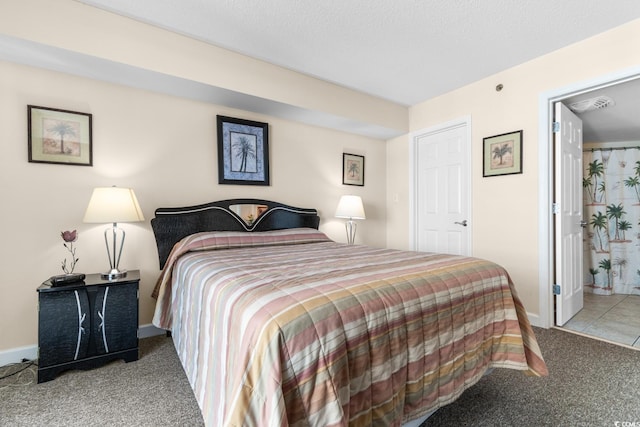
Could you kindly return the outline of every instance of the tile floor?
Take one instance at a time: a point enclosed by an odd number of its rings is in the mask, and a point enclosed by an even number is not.
[[[567,329],[619,343],[640,348],[640,295],[618,295],[604,296],[584,293],[584,308],[562,327]]]

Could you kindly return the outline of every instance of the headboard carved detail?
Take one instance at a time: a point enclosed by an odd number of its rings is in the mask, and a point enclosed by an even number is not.
[[[315,209],[299,208],[271,201],[258,199],[230,199],[192,206],[159,208],[155,210],[155,217],[150,221],[156,239],[160,268],[162,269],[171,250],[176,243],[185,237],[194,233],[210,231],[236,231],[253,232],[305,227],[318,229],[320,219]],[[229,207],[234,205],[260,205],[262,210],[267,207],[250,225]]]

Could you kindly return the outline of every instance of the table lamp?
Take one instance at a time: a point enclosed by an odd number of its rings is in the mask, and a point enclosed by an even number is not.
[[[110,266],[109,271],[101,275],[103,279],[113,280],[126,277],[126,270],[119,270],[119,265],[125,238],[125,231],[116,224],[122,222],[136,222],[143,221],[144,217],[133,190],[128,188],[121,188],[113,186],[94,189],[83,219],[83,223],[112,223],[112,227],[105,229],[104,235]],[[120,240],[119,247],[116,241]],[[109,241],[111,237],[111,248]]]
[[[357,225],[353,220],[356,219],[366,219],[365,213],[361,197],[352,195],[343,195],[340,200],[334,217],[341,218],[349,218],[345,225],[347,236],[347,242],[350,246],[354,244]]]

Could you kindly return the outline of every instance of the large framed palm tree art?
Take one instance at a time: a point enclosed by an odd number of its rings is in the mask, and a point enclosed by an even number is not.
[[[218,164],[219,184],[254,185],[269,185],[269,151],[268,124],[266,123],[228,117],[217,115],[218,146]]]
[[[523,130],[487,137],[483,139],[483,176],[486,177],[522,173],[522,154]]]
[[[50,163],[87,166],[92,166],[92,115],[87,113],[28,105],[28,161],[36,163]]]

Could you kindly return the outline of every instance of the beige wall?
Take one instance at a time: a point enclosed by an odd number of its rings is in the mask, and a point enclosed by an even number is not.
[[[526,63],[410,108],[410,130],[414,132],[469,115],[472,117],[472,144],[473,216],[471,220],[473,227],[473,255],[501,263],[510,273],[529,313],[535,316],[539,314],[539,257],[538,232],[540,221],[538,217],[539,155],[539,140],[544,136],[538,135],[539,115],[539,98],[541,94],[570,86],[578,82],[599,78],[640,64],[640,19],[626,25]],[[389,246],[408,247],[409,241],[407,224],[410,218],[408,200],[409,178],[397,173],[405,168],[410,158],[408,137],[398,137],[388,143],[387,152],[388,213],[387,238]],[[523,163],[523,174],[488,178],[482,178],[482,138],[520,129],[524,130]],[[497,84],[504,84],[504,89],[498,93],[495,89]],[[399,194],[399,202],[394,202],[392,196]]]
[[[260,61],[86,5],[74,0],[3,0],[0,16],[0,34],[130,66],[279,102],[288,105],[333,115],[344,120],[351,120],[401,131],[408,130],[406,107]]]
[[[297,206],[318,208],[321,218],[321,229],[337,241],[345,241],[343,221],[332,217],[341,194],[362,195],[368,219],[360,223],[356,242],[385,247],[386,178],[385,141],[373,139],[278,118],[160,94],[51,71],[0,61],[0,147],[0,190],[4,244],[0,248],[4,280],[0,281],[0,357],[4,350],[36,345],[37,339],[37,286],[47,277],[61,272],[60,263],[66,255],[59,232],[77,228],[80,236],[76,246],[80,260],[76,271],[87,273],[105,271],[108,262],[100,226],[80,222],[93,187],[114,185],[134,188],[147,220],[139,224],[124,224],[128,234],[121,267],[141,270],[140,324],[149,324],[154,302],[149,296],[158,273],[157,256],[149,221],[156,207],[195,204],[227,198],[250,197],[270,199]],[[5,0],[0,15],[0,35],[36,43],[200,83],[357,123],[404,132],[409,128],[406,107],[296,73],[69,0]],[[29,104],[93,114],[94,167],[84,167],[27,163],[27,108]],[[217,185],[216,118],[218,114],[270,123],[271,187]],[[366,156],[365,187],[342,186],[341,181],[343,151]]]
[[[93,187],[114,185],[134,188],[146,218],[144,223],[122,225],[128,233],[121,267],[141,270],[140,324],[149,324],[154,302],[149,296],[159,271],[154,239],[148,222],[156,207],[195,204],[227,198],[252,197],[275,200],[296,206],[318,208],[321,218],[321,229],[337,241],[345,241],[344,221],[332,218],[340,195],[352,193],[363,196],[368,220],[359,223],[358,242],[385,247],[385,189],[386,183],[385,142],[340,132],[144,91],[0,61],[0,114],[3,124],[0,128],[0,196],[2,200],[3,243],[0,247],[3,277],[0,283],[0,351],[37,343],[37,287],[45,278],[62,272],[60,262],[67,256],[59,232],[76,228],[80,234],[76,246],[79,259],[77,272],[103,272],[108,265],[102,234],[104,225],[83,224],[82,219]],[[94,167],[28,163],[27,158],[27,108],[28,104],[92,113],[93,119]],[[271,187],[217,185],[216,114],[267,122],[270,130]],[[342,152],[362,153],[366,160],[365,187],[342,186]]]

